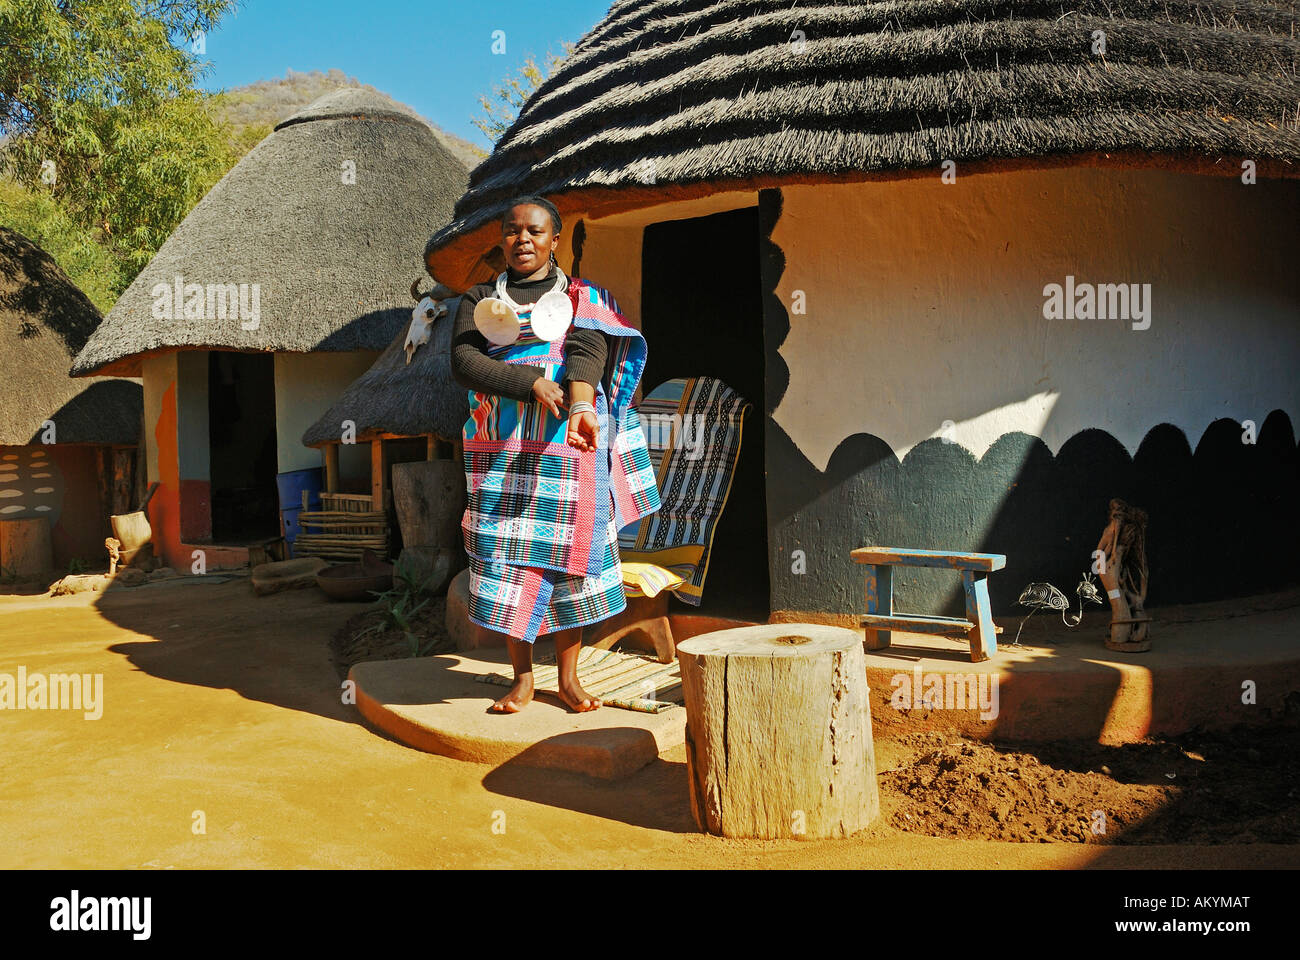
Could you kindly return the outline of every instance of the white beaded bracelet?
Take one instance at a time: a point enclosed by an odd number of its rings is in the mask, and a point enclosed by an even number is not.
[[[595,407],[590,402],[582,401],[571,404],[570,409],[570,417],[581,412],[587,412],[596,413]]]

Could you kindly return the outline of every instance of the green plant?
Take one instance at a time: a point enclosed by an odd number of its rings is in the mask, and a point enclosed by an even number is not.
[[[431,639],[422,645],[414,629],[415,615],[431,601],[431,596],[420,597],[428,593],[425,589],[427,581],[419,578],[414,568],[409,564],[403,564],[400,559],[394,568],[393,587],[383,592],[370,591],[380,605],[378,621],[365,629],[357,637],[362,638],[392,629],[400,631],[406,640],[412,657],[429,654],[435,641]]]
[[[75,575],[84,573],[88,566],[78,557],[72,557],[69,563],[67,573],[69,575]]]

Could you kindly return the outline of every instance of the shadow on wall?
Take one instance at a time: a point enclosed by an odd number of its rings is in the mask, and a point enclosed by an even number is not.
[[[933,438],[915,446],[900,464],[884,440],[862,433],[843,440],[821,473],[805,458],[785,431],[768,418],[769,463],[781,466],[768,474],[774,556],[773,609],[837,612],[859,611],[863,602],[861,569],[849,560],[850,549],[870,544],[1003,553],[1008,565],[988,580],[995,613],[1004,616],[1021,612],[1015,601],[1027,582],[1049,581],[1071,597],[1106,524],[1110,498],[1119,497],[1148,511],[1149,606],[1202,601],[1267,592],[1300,583],[1300,557],[1293,545],[1300,536],[1300,460],[1290,417],[1278,409],[1266,418],[1254,444],[1244,443],[1241,424],[1225,419],[1209,425],[1193,453],[1181,429],[1165,423],[1150,430],[1133,457],[1107,432],[1093,428],[1074,435],[1054,457],[1042,440],[1020,433],[1005,434],[978,460],[962,446]],[[895,572],[896,605],[903,610],[961,613],[962,602],[955,577],[948,572],[908,569]],[[797,548],[807,555],[807,575],[792,574],[789,558]]]
[[[848,558],[851,549],[870,544],[1006,554],[1007,567],[989,577],[991,601],[998,616],[1025,612],[1015,602],[1026,583],[1050,581],[1071,598],[1107,523],[1109,499],[1119,497],[1148,512],[1149,606],[1244,596],[1300,583],[1300,553],[1291,547],[1300,537],[1300,464],[1292,422],[1283,410],[1274,410],[1262,423],[1255,443],[1243,442],[1243,425],[1227,418],[1210,423],[1193,452],[1181,428],[1165,423],[1150,429],[1133,457],[1115,437],[1101,429],[1082,430],[1062,445],[1055,457],[1041,439],[1019,432],[1004,434],[978,459],[962,446],[933,437],[914,446],[901,463],[888,443],[872,434],[854,434],[841,441],[821,472],[772,417],[790,386],[790,370],[779,350],[791,331],[787,307],[776,292],[787,263],[786,252],[770,239],[783,207],[782,191],[773,188],[758,193],[765,352],[766,457],[772,609],[840,614],[860,612],[864,606],[862,569]],[[958,580],[951,572],[902,568],[894,574],[896,607],[902,611],[961,614],[964,606]]]
[[[47,412],[46,419],[55,424],[55,443],[108,443],[133,446],[139,442],[143,423],[143,386],[138,382],[125,379],[93,381],[55,411]],[[43,424],[36,429],[28,440],[28,444],[40,444],[45,430]]]

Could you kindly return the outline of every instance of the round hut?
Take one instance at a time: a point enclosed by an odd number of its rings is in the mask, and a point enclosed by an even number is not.
[[[77,358],[73,375],[113,373],[143,377],[148,478],[161,484],[150,504],[150,520],[167,562],[189,568],[194,550],[203,547],[208,568],[246,564],[248,547],[285,534],[292,540],[304,493],[315,506],[323,481],[318,455],[298,441],[317,413],[371,365],[411,316],[407,294],[413,254],[450,215],[453,201],[464,189],[468,172],[413,110],[372,90],[350,87],[326,95],[279,124],[200,201],[122,296]],[[368,477],[369,451],[348,447],[339,467],[346,476]]]
[[[1147,511],[1151,604],[1240,595],[1300,582],[1300,558],[1286,545],[1300,535],[1294,419],[1300,409],[1300,299],[1294,279],[1300,208],[1296,11],[1266,2],[1009,3],[985,2],[808,5],[704,3],[686,5],[619,0],[529,100],[425,250],[430,273],[458,291],[486,279],[503,204],[521,192],[548,196],[566,217],[564,267],[610,288],[650,344],[645,390],[675,376],[718,376],[766,413],[744,439],[733,497],[717,531],[705,613],[723,595],[743,598],[748,617],[854,624],[863,607],[862,576],[848,552],[869,545],[1006,553],[1007,567],[989,580],[996,612],[1008,613],[1028,581],[1078,582],[1117,496]],[[960,612],[956,577],[907,568],[893,581],[900,609]]]
[[[46,252],[18,232],[0,226],[0,366],[6,372],[0,380],[0,567],[17,574],[68,570],[75,560],[90,568],[106,561],[104,539],[112,534],[109,516],[129,512],[137,500],[135,465],[142,424],[142,388],[137,381],[106,376],[74,381],[67,372],[74,358],[102,321],[101,313]]]

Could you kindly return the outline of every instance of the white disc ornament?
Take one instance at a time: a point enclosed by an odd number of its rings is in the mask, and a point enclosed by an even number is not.
[[[477,303],[474,312],[474,324],[490,343],[500,346],[510,345],[518,339],[521,331],[520,323],[514,309],[507,302],[494,298],[484,298]]]
[[[574,312],[572,302],[567,294],[552,291],[543,295],[533,307],[530,316],[530,322],[534,335],[545,341],[555,341],[565,333],[573,319]]]

